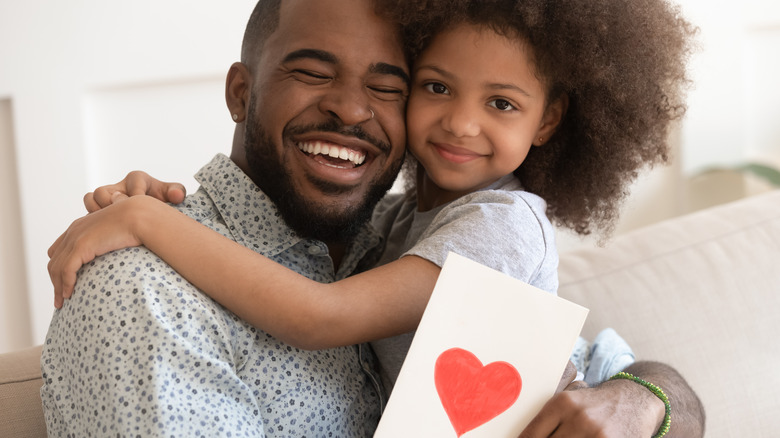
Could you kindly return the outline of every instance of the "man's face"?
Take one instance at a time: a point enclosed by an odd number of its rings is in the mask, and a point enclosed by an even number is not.
[[[267,39],[258,63],[249,67],[254,75],[245,132],[245,153],[252,178],[277,205],[286,222],[299,233],[324,240],[347,241],[370,215],[371,210],[393,182],[402,162],[405,140],[404,111],[408,85],[408,71],[396,29],[373,13],[371,2],[363,0],[284,0],[281,7],[279,28]]]

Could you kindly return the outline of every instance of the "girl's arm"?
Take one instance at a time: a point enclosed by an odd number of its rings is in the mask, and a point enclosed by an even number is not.
[[[414,330],[419,322],[440,271],[437,265],[416,256],[408,256],[378,268],[329,284],[318,283],[292,271],[213,231],[158,200],[147,196],[134,196],[77,220],[50,248],[49,272],[55,287],[55,305],[59,306],[72,293],[77,271],[83,264],[104,253],[122,247],[144,245],[167,262],[183,276],[210,296],[249,323],[294,346],[306,349],[319,349],[347,345],[384,338]]]

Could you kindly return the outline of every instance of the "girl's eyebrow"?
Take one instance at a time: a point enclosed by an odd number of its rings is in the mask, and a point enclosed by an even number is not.
[[[430,70],[445,77],[445,78],[452,79],[454,76],[449,72],[441,68],[434,65],[424,65],[415,69],[415,73],[420,71],[423,70]]]
[[[517,92],[525,96],[530,97],[534,97],[524,89],[516,85],[509,83],[508,84],[502,83],[486,83],[485,88],[493,90],[509,90]],[[429,70],[434,72],[448,79],[453,79],[454,75],[451,73],[434,65],[425,65],[417,68],[414,72],[418,72],[424,70]]]
[[[528,97],[533,97],[532,95],[523,89],[518,86],[512,84],[490,83],[487,88],[498,90],[512,90],[522,94]]]

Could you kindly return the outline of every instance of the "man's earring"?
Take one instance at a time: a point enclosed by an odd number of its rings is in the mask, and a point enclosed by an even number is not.
[[[539,143],[543,143],[544,142],[544,138],[543,137],[539,137],[538,139]]]
[[[233,121],[237,121],[238,119],[238,115],[234,113],[233,112],[232,117]]]

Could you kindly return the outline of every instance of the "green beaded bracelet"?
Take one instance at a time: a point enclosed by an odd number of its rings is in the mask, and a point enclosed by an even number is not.
[[[609,380],[620,379],[625,379],[633,381],[643,386],[649,390],[663,402],[665,406],[665,416],[661,425],[657,433],[651,438],[662,438],[669,430],[671,422],[671,405],[667,396],[661,388],[656,385],[628,373],[624,372],[619,372],[610,378]]]

